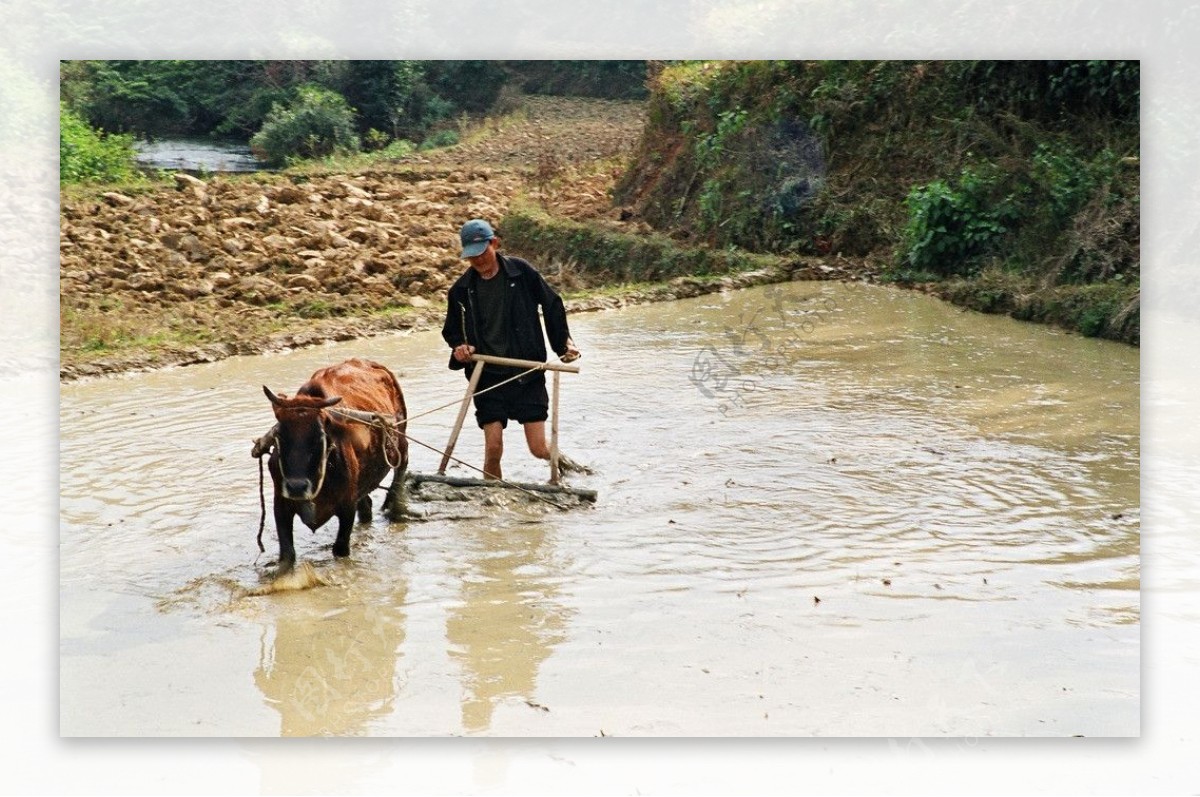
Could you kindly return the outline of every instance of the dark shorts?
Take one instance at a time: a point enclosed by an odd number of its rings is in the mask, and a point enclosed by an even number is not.
[[[499,421],[505,429],[509,420],[516,420],[522,424],[547,420],[549,401],[544,372],[537,372],[489,391],[474,398],[476,420],[480,428],[489,423]],[[498,375],[485,371],[476,392],[509,378],[512,374]]]

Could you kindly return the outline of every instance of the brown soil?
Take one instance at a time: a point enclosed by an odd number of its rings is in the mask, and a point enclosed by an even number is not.
[[[456,146],[340,173],[305,171],[198,179],[179,173],[172,185],[61,196],[61,379],[217,360],[226,356],[370,336],[387,330],[440,325],[446,289],[466,267],[458,258],[457,229],[470,217],[501,221],[515,198],[525,196],[566,217],[620,223],[609,194],[616,174],[640,133],[644,113],[641,103],[527,97],[516,114],[487,121]]]

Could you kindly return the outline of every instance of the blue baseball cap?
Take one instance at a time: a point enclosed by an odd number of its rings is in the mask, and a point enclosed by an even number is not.
[[[463,248],[459,257],[463,259],[474,257],[485,251],[491,239],[495,237],[495,232],[488,222],[481,219],[473,219],[464,224],[460,232],[460,237]]]

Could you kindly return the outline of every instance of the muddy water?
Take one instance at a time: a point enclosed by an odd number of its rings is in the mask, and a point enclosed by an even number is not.
[[[355,529],[350,560],[331,558],[332,529],[297,532],[297,554],[328,585],[258,596],[276,549],[270,517],[258,554],[259,485],[249,442],[272,422],[260,385],[291,391],[315,368],[355,354],[375,357],[398,371],[413,415],[461,396],[465,381],[448,371],[437,334],[424,333],[65,386],[61,389],[61,731],[67,735],[1009,735],[1133,735],[1139,732],[1139,354],[1133,349],[955,309],[927,297],[873,287],[797,283],[574,318],[583,373],[563,378],[561,448],[596,471],[570,482],[600,491],[597,505],[564,511],[508,493],[471,501],[413,501],[414,519],[392,524],[380,517]],[[505,459],[508,478],[535,481],[547,477],[511,429]],[[454,419],[452,407],[411,422],[412,436],[440,448]],[[479,463],[480,434],[468,427],[455,453]],[[413,470],[435,472],[439,455],[414,445]]]
[[[262,165],[253,155],[249,146],[236,142],[225,142],[200,139],[180,139],[169,138],[146,142],[137,142],[137,164],[146,169],[182,170],[200,172],[250,172],[263,170]]]

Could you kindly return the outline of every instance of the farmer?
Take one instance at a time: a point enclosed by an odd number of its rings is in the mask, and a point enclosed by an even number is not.
[[[499,253],[501,240],[487,221],[473,218],[460,228],[461,258],[470,261],[470,267],[450,288],[442,336],[452,350],[448,366],[454,370],[464,369],[469,378],[476,364],[470,360],[475,353],[542,362],[547,360],[545,338],[564,363],[581,356],[571,339],[563,300],[526,260]],[[545,433],[549,402],[544,370],[536,370],[478,396],[483,391],[522,373],[523,368],[488,364],[482,374],[474,400],[476,420],[485,435],[484,478],[502,479],[503,432],[510,418],[522,424],[530,453],[547,461],[551,456]],[[579,467],[560,454],[559,461],[562,468]],[[541,307],[545,323],[545,337],[537,309]]]

